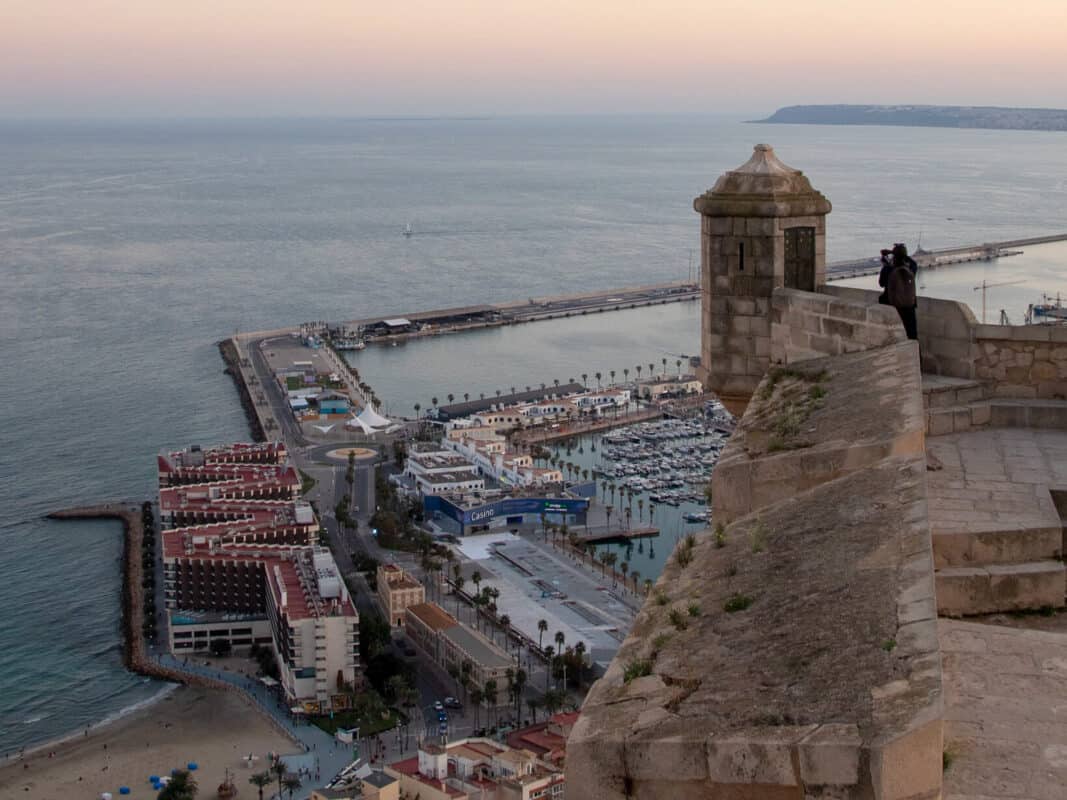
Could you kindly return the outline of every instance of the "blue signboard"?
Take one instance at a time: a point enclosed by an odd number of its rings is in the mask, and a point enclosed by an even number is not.
[[[509,498],[471,508],[463,509],[440,496],[428,495],[424,497],[424,510],[430,513],[437,511],[465,526],[475,524],[481,525],[488,524],[498,518],[523,515],[583,515],[588,511],[589,501],[583,498],[541,498],[537,497]]]

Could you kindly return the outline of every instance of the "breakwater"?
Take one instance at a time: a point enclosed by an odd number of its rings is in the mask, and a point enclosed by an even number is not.
[[[266,441],[266,436],[241,368],[240,359],[235,341],[231,338],[218,342],[218,347],[222,358],[226,365],[224,372],[230,375],[238,392],[242,408],[245,414],[253,441],[258,442]]]
[[[123,646],[123,664],[132,672],[162,681],[211,689],[235,691],[256,709],[283,735],[294,738],[292,730],[287,730],[263,705],[261,701],[241,686],[194,671],[164,665],[146,646],[145,588],[145,563],[154,567],[156,557],[154,546],[150,557],[145,556],[145,509],[150,507],[149,503],[116,502],[70,508],[49,513],[47,518],[59,520],[98,519],[114,519],[122,522],[124,539],[121,598]],[[151,591],[155,591],[155,582],[150,580]]]

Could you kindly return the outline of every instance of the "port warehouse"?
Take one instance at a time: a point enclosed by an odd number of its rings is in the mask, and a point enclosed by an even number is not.
[[[541,524],[543,514],[546,521],[580,526],[585,525],[590,501],[587,496],[569,497],[510,497],[488,502],[466,502],[462,499],[436,495],[426,495],[423,499],[424,513],[437,519],[446,518],[458,524],[461,535],[488,529],[506,527],[510,525]],[[596,491],[596,483],[590,482],[568,489],[576,495],[590,495]]]

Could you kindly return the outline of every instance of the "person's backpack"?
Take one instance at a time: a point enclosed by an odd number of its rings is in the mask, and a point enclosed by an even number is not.
[[[907,308],[914,307],[917,302],[914,273],[906,266],[898,265],[892,269],[887,279],[886,293],[889,305],[899,308]]]

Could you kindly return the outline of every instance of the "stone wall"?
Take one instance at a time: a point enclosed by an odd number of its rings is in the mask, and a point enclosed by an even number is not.
[[[919,296],[917,314],[919,339],[923,371],[928,373],[966,379],[974,379],[977,353],[974,340],[974,330],[978,323],[970,309],[966,305],[953,301]],[[819,287],[819,292],[847,301],[880,307],[896,313],[893,308],[878,305],[879,291],[830,284]],[[897,315],[897,324],[903,329]]]
[[[975,378],[988,385],[992,396],[1020,399],[1044,399],[1067,400],[1067,327],[978,325],[975,329]]]
[[[684,540],[676,549],[610,668],[589,694],[568,743],[568,794],[605,800],[728,798],[732,800],[930,800],[940,797],[942,769],[942,690],[927,504],[920,375],[912,342],[771,370],[761,382],[713,477],[717,528]],[[745,492],[736,480],[744,463],[762,477]],[[765,490],[761,480],[774,478],[773,490]]]
[[[789,364],[820,357],[855,352],[905,341],[906,337],[895,309],[884,306],[868,304],[865,299],[833,298],[825,295],[777,287],[773,292],[771,304],[771,362],[777,364]]]

